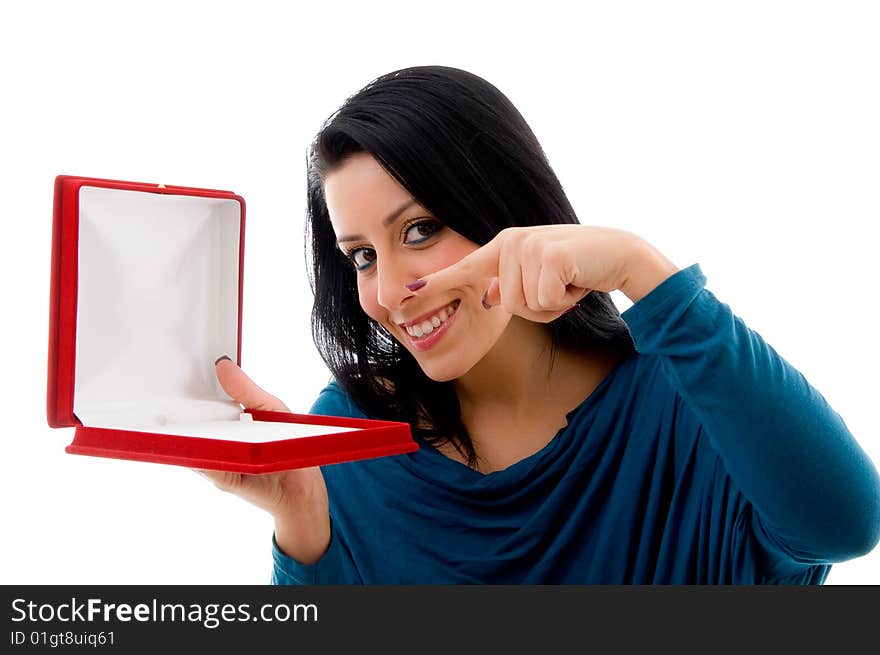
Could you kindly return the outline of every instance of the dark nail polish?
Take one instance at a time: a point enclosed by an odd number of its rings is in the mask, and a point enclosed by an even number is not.
[[[427,283],[426,281],[419,279],[412,283],[404,285],[411,291],[416,291],[424,287]]]
[[[229,360],[231,361],[230,357],[226,355],[223,355],[216,360],[215,361],[215,366],[221,361],[225,359]]]

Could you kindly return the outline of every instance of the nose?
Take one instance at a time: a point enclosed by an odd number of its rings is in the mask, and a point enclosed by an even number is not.
[[[390,311],[398,309],[404,300],[413,294],[404,286],[419,277],[405,264],[405,258],[386,256],[385,258],[377,257],[377,301],[381,306]]]

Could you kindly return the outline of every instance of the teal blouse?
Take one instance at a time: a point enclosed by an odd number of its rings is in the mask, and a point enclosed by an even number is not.
[[[303,566],[279,550],[273,536],[273,584],[822,584],[832,564],[868,553],[880,539],[880,476],[841,418],[803,376],[707,289],[698,263],[677,272],[622,314],[638,349],[614,369],[568,417],[568,423],[543,449],[503,470],[483,474],[445,456],[424,442],[415,453],[323,466],[330,501],[331,539],[328,551],[314,564]],[[310,411],[317,414],[366,417],[333,381],[320,394]]]

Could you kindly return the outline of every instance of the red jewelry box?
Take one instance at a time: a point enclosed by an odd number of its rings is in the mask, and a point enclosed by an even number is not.
[[[54,197],[47,402],[48,424],[55,428],[75,426],[74,440],[65,450],[70,453],[247,473],[263,473],[413,452],[418,448],[406,423],[243,409],[226,395],[215,378],[214,360],[223,353],[240,363],[245,207],[244,198],[227,191],[59,175],[55,181]]]

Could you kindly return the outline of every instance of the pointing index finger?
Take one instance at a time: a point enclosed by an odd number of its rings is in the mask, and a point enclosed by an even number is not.
[[[427,295],[434,291],[438,291],[472,283],[479,280],[498,276],[498,263],[501,240],[496,236],[493,240],[467,255],[457,262],[445,268],[423,277],[413,283],[406,285],[409,290],[418,295]]]

